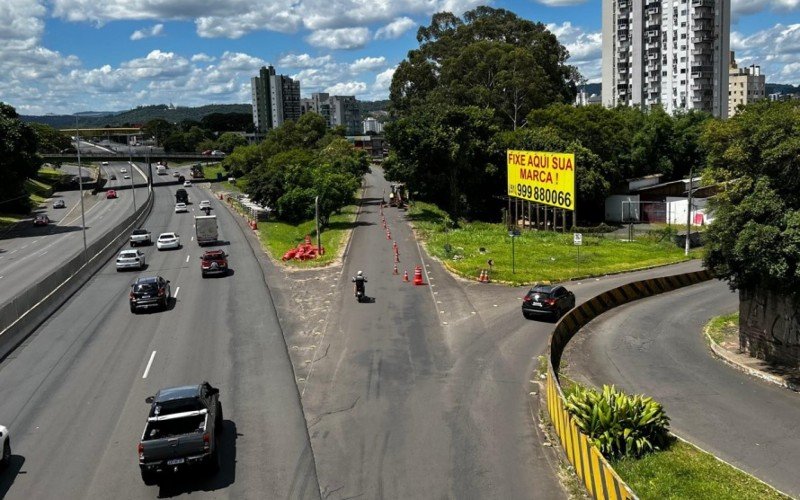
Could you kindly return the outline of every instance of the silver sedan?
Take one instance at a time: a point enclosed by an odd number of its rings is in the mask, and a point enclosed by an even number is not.
[[[116,260],[116,267],[117,271],[128,269],[144,269],[146,261],[145,254],[139,250],[123,250],[118,256]]]

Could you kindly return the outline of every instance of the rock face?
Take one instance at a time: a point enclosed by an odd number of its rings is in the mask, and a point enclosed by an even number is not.
[[[800,298],[780,295],[766,289],[760,288],[751,290],[740,290],[740,348],[752,356],[774,363],[796,367],[800,366]]]

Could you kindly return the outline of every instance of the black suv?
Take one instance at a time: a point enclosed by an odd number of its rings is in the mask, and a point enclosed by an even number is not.
[[[171,294],[170,291],[170,281],[160,276],[155,276],[151,277],[140,277],[133,283],[129,297],[130,301],[130,309],[134,314],[138,308],[159,307],[164,310],[168,307]]]
[[[521,309],[524,317],[529,319],[537,315],[547,315],[552,316],[556,319],[560,318],[565,312],[575,307],[575,295],[564,287],[560,285],[534,285],[523,298]]]

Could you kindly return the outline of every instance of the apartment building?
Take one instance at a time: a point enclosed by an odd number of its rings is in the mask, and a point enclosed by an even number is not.
[[[370,132],[377,134],[383,133],[383,124],[374,117],[368,117],[363,120],[363,133],[366,134]]]
[[[765,75],[761,75],[760,66],[752,65],[748,67],[738,67],[735,60],[735,54],[731,50],[730,55],[729,84],[728,101],[729,116],[735,116],[738,105],[745,105],[752,102],[766,98],[765,89]]]
[[[354,96],[331,96],[326,93],[313,93],[311,98],[305,98],[301,100],[301,107],[302,113],[313,112],[320,114],[325,118],[329,128],[340,126],[344,126],[346,130],[346,135],[356,135],[362,132],[361,116],[358,102]]]
[[[297,121],[301,115],[300,96],[300,82],[283,75],[277,75],[274,66],[260,68],[259,76],[251,78],[253,121],[257,132],[262,134],[281,125],[288,120]]]
[[[728,117],[728,78],[730,34],[730,0],[602,0],[602,101],[605,106],[630,105],[645,109],[653,105],[660,105],[669,113],[693,109],[707,111],[718,117]]]

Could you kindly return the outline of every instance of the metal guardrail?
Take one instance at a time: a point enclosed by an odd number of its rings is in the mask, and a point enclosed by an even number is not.
[[[562,356],[567,344],[578,333],[582,327],[601,314],[623,304],[705,281],[710,280],[713,276],[706,270],[632,282],[604,292],[583,303],[568,313],[558,322],[550,340],[550,360],[547,376],[547,405],[551,421],[569,461],[584,484],[588,492],[596,499],[609,500],[625,499],[630,500],[637,498],[633,492],[616,473],[600,452],[578,428],[573,418],[564,407],[565,399],[558,375]]]

